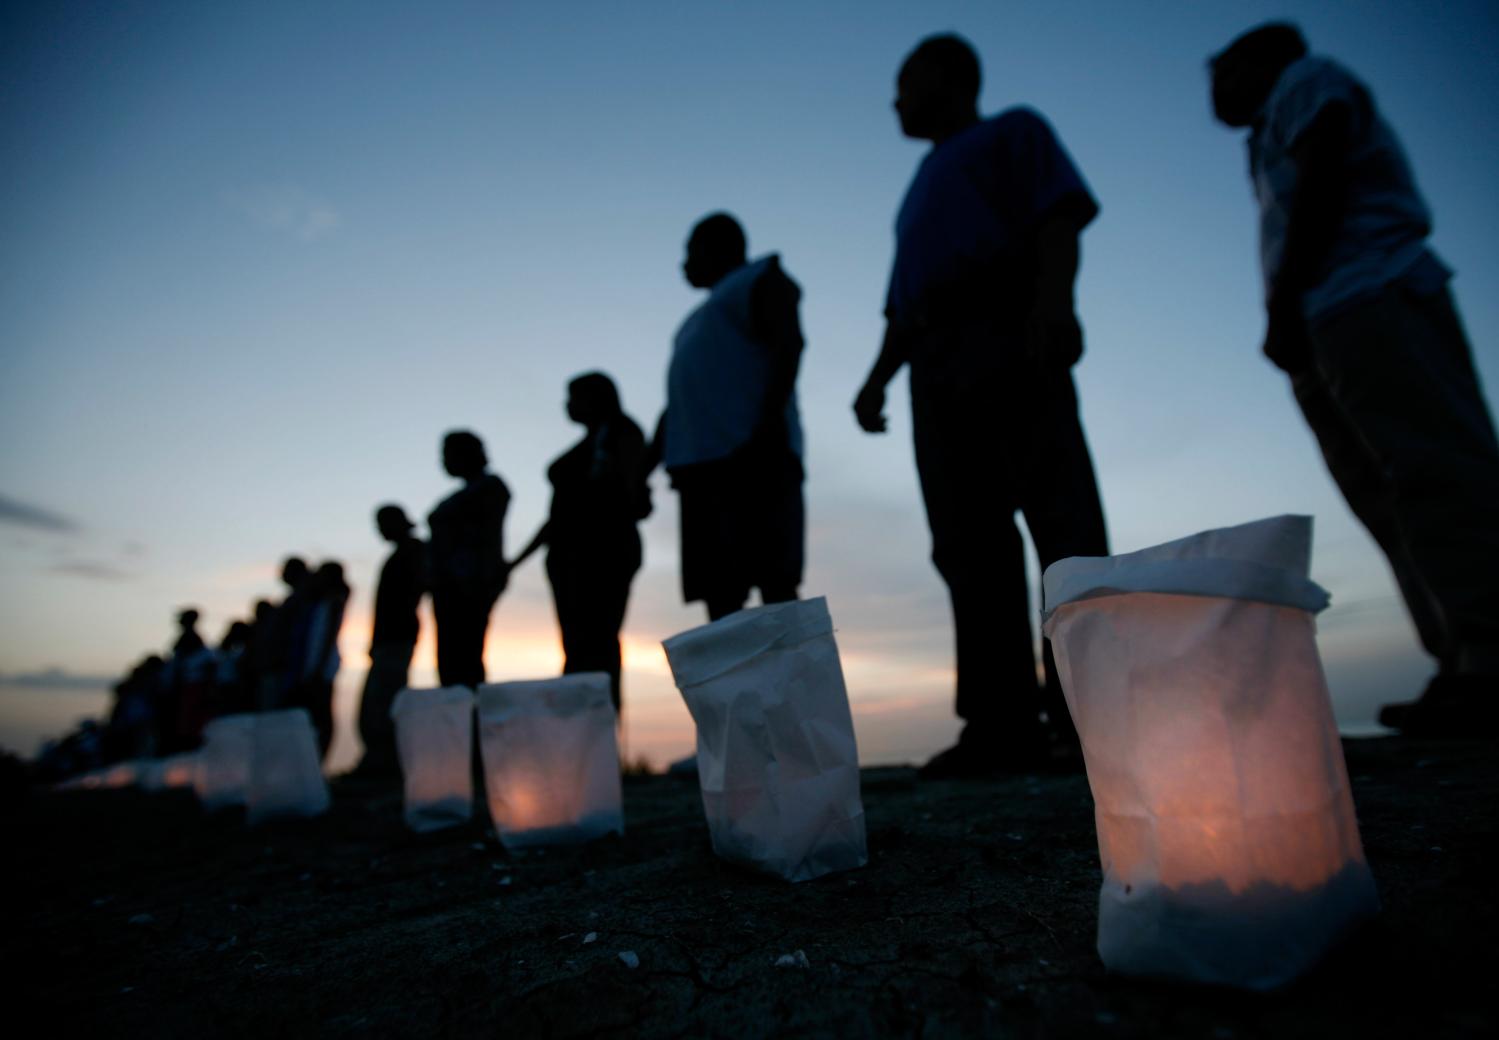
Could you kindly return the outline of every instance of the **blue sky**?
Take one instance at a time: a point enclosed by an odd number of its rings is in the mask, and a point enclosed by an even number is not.
[[[287,551],[345,559],[356,590],[345,654],[355,669],[380,549],[368,516],[385,499],[423,515],[447,490],[436,449],[444,429],[472,426],[515,494],[507,538],[518,549],[546,512],[545,464],[575,439],[560,407],[566,378],[590,367],[613,372],[642,426],[659,410],[669,336],[696,298],[678,274],[682,241],[697,216],[726,207],[746,223],[754,252],[776,250],[803,287],[808,350],[800,388],[810,445],[808,594],[828,594],[845,651],[862,739],[896,757],[923,753],[950,735],[949,641],[944,590],[929,567],[901,380],[892,393],[892,434],[876,439],[857,432],[848,407],[877,346],[894,211],[923,147],[900,137],[889,105],[896,65],[921,35],[954,28],[975,42],[985,61],[984,111],[1031,103],[1051,119],[1103,205],[1086,236],[1079,298],[1090,347],[1077,375],[1114,544],[1121,551],[1282,511],[1316,515],[1315,576],[1334,593],[1322,640],[1340,711],[1354,721],[1379,699],[1414,693],[1426,673],[1384,564],[1333,490],[1281,376],[1259,357],[1259,281],[1242,139],[1210,121],[1203,59],[1248,25],[1285,15],[1366,79],[1412,155],[1486,384],[1499,380],[1495,171],[1499,166],[1499,9],[1485,2],[1370,3],[255,3],[64,3],[7,7],[0,38],[0,586],[0,674],[49,668],[108,675],[165,641],[177,605],[201,604],[212,637],[256,596],[274,593],[273,563]],[[660,484],[629,623],[640,746],[669,752],[686,718],[649,647],[701,617],[677,601],[674,496]],[[491,674],[518,677],[553,666],[556,652],[545,581],[535,565],[521,573],[494,618]]]

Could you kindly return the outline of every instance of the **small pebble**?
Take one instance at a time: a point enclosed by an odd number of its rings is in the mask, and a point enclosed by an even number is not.
[[[128,919],[129,924],[139,926],[154,924],[155,918],[150,913],[142,913],[133,916]]]
[[[584,937],[582,941],[583,944],[590,944],[597,941],[598,936],[596,932],[589,931]]]
[[[792,953],[781,955],[775,962],[775,966],[779,968],[800,968],[805,969],[810,968],[810,964],[803,950],[798,949]]]
[[[638,968],[640,962],[636,952],[627,950],[619,952],[618,957],[621,962],[628,968],[633,969]]]
[[[513,880],[512,876],[506,876],[499,879],[498,883],[502,886],[508,886],[512,884]]]

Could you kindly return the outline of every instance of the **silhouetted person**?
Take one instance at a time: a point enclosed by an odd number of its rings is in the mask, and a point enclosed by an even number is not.
[[[262,712],[290,707],[296,680],[299,642],[305,633],[306,615],[311,604],[310,581],[311,575],[304,560],[296,556],[289,556],[283,563],[281,577],[289,593],[272,615],[267,639],[260,647],[264,652],[257,707]]]
[[[1050,127],[1036,111],[1018,106],[986,120],[977,113],[981,66],[971,46],[955,35],[925,39],[906,60],[898,76],[895,106],[905,135],[933,142],[905,195],[896,223],[896,251],[886,303],[887,326],[880,353],[853,406],[859,423],[869,433],[885,432],[885,386],[908,363],[915,453],[932,539],[932,559],[950,590],[956,639],[958,715],[966,722],[958,745],[928,762],[924,776],[959,775],[1036,766],[1047,754],[1039,717],[1043,706],[1063,747],[1076,745],[1048,648],[1044,655],[1048,687],[1044,703],[1038,688],[1023,546],[1013,515],[1022,512],[1043,567],[1065,556],[1107,554],[1103,514],[1069,369],[1082,354],[1082,335],[1072,302],[1081,230],[1096,216],[1098,205]]]
[[[332,741],[333,727],[332,705],[334,680],[342,662],[336,641],[345,613],[350,590],[344,578],[342,565],[335,561],[325,561],[309,579],[310,599],[305,615],[305,626],[296,641],[295,674],[293,704],[307,708],[318,735],[321,754],[326,755]]]
[[[254,700],[248,684],[250,677],[248,661],[253,630],[245,621],[236,620],[229,626],[215,654],[215,690],[211,713],[213,717],[244,712],[251,709]]]
[[[680,499],[682,588],[685,601],[704,600],[711,620],[741,610],[755,587],[766,604],[796,599],[804,562],[803,440],[794,387],[804,344],[798,313],[800,289],[784,272],[775,253],[749,263],[744,232],[733,216],[717,212],[697,223],[687,243],[683,272],[689,284],[710,294],[686,319],[676,334],[668,375],[668,398],[647,463],[648,469],[663,460]]]
[[[1425,245],[1432,222],[1399,142],[1381,116],[1367,87],[1339,64],[1309,53],[1296,27],[1278,22],[1248,32],[1210,60],[1214,112],[1228,127],[1247,127],[1251,177],[1261,213],[1260,229],[1268,324],[1263,351],[1290,376],[1296,399],[1346,500],[1388,557],[1424,647],[1439,661],[1439,672],[1416,702],[1385,707],[1380,720],[1416,735],[1462,735],[1492,731],[1499,718],[1499,445],[1473,366],[1471,351],[1447,287],[1451,272]]]
[[[254,606],[254,618],[251,628],[248,650],[241,662],[249,695],[249,704],[246,710],[261,710],[265,677],[275,674],[276,606],[266,599],[259,599]]]
[[[377,530],[393,548],[380,569],[375,598],[369,669],[360,702],[359,730],[365,751],[358,767],[364,773],[393,775],[399,772],[394,725],[390,712],[396,694],[409,683],[409,668],[419,634],[418,607],[427,587],[427,545],[412,534],[413,525],[400,505],[381,505],[375,515]]]
[[[166,665],[164,680],[170,710],[164,715],[171,727],[163,748],[168,753],[191,749],[199,743],[203,727],[210,717],[210,700],[213,688],[215,667],[214,657],[195,628],[200,616],[196,609],[185,609],[176,617],[181,630]]]
[[[568,386],[567,415],[586,430],[584,437],[548,467],[553,494],[548,520],[511,567],[518,565],[543,545],[547,546],[546,569],[552,590],[565,655],[564,674],[600,671],[609,673],[616,712],[620,707],[621,649],[619,639],[633,577],[641,565],[642,553],[637,523],[649,510],[648,494],[641,476],[646,444],[640,428],[622,410],[616,386],[608,376],[594,371],[572,380]]]
[[[445,471],[464,482],[462,488],[442,501],[429,515],[432,602],[437,632],[438,671],[441,684],[476,687],[484,682],[483,647],[490,614],[509,577],[503,554],[503,525],[511,494],[501,478],[487,470],[487,456],[479,438],[469,431],[455,431],[445,435],[442,452]]]

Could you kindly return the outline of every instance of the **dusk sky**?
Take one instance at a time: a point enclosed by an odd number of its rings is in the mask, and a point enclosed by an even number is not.
[[[903,376],[892,386],[889,435],[860,434],[848,407],[877,349],[896,206],[925,145],[901,138],[890,104],[897,65],[922,35],[955,29],[983,55],[985,113],[1027,102],[1051,120],[1103,207],[1084,237],[1079,302],[1089,348],[1076,376],[1116,552],[1287,511],[1315,515],[1314,577],[1333,593],[1321,642],[1341,720],[1355,727],[1383,700],[1414,697],[1428,674],[1383,560],[1333,488],[1282,375],[1260,357],[1260,284],[1243,138],[1211,121],[1204,60],[1241,30],[1275,16],[1298,20],[1316,50],[1341,60],[1368,82],[1411,156],[1487,387],[1499,381],[1499,198],[1499,7],[1489,1],[1046,3],[42,3],[6,6],[0,25],[0,644],[0,745],[31,754],[39,731],[61,732],[74,718],[48,690],[16,686],[13,678],[56,668],[75,676],[110,676],[170,642],[174,610],[197,604],[211,642],[258,597],[277,595],[276,564],[288,552],[343,559],[355,593],[344,635],[343,710],[364,671],[374,573],[385,551],[370,522],[376,504],[396,500],[419,519],[452,488],[437,459],[444,430],[475,429],[513,493],[506,548],[517,552],[546,514],[545,465],[577,439],[561,408],[567,378],[596,367],[617,377],[627,410],[648,428],[661,407],[670,336],[699,296],[680,279],[681,244],[697,217],[724,208],[743,219],[754,255],[775,250],[802,287],[807,350],[799,388],[808,442],[808,572],[803,594],[829,597],[866,761],[921,760],[952,737],[950,620],[917,493]],[[670,681],[658,641],[704,619],[678,597],[675,497],[660,476],[625,635],[627,740],[658,763],[691,751],[691,724]],[[492,618],[490,678],[537,678],[561,666],[548,589],[538,560],[518,572]],[[417,679],[430,682],[430,644],[419,651]]]

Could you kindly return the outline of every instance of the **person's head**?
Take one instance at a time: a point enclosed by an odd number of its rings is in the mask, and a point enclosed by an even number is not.
[[[897,91],[894,103],[903,133],[911,138],[940,141],[978,119],[977,107],[982,78],[980,60],[972,46],[957,34],[941,34],[924,38],[904,61],[897,77]]]
[[[475,478],[484,472],[488,463],[483,443],[477,435],[467,430],[455,430],[446,434],[442,443],[442,458],[445,471],[451,476],[466,480]]]
[[[220,648],[227,649],[242,646],[248,643],[251,633],[251,627],[245,622],[241,620],[236,620],[229,625],[221,641]]]
[[[308,566],[302,558],[295,556],[290,556],[283,561],[281,576],[283,583],[294,591],[304,584],[309,574]]]
[[[176,619],[179,626],[184,633],[194,630],[200,616],[198,610],[191,608],[185,608],[179,612]]]
[[[382,537],[392,544],[404,541],[409,535],[413,526],[401,506],[394,504],[385,504],[378,508],[375,515],[377,529]]]
[[[1208,60],[1214,116],[1231,128],[1247,126],[1255,119],[1285,68],[1308,53],[1307,43],[1299,28],[1288,22],[1274,22],[1259,26],[1241,35],[1227,47]]]
[[[260,599],[254,605],[254,618],[257,625],[268,622],[274,616],[275,610],[275,605],[268,600]]]
[[[616,385],[609,376],[601,372],[593,371],[576,377],[568,383],[567,415],[575,422],[591,428],[597,427],[620,414],[621,406]]]
[[[320,594],[324,596],[333,596],[346,595],[349,589],[344,577],[344,572],[341,563],[331,560],[323,562],[318,568],[315,574],[315,582]]]
[[[716,212],[700,220],[693,228],[687,241],[683,270],[687,282],[695,288],[711,288],[726,275],[743,265],[747,258],[747,241],[744,230],[736,218],[725,212]]]

